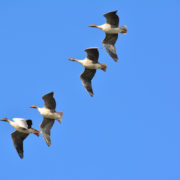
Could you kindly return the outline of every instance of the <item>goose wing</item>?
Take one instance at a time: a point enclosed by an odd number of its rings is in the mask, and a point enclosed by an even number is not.
[[[106,23],[107,23],[114,27],[118,27],[119,25],[119,18],[117,14],[116,15],[117,11],[118,10],[110,12],[109,12],[105,14],[104,15],[105,19],[106,17]]]
[[[44,119],[40,126],[43,137],[49,147],[51,144],[51,142],[50,131],[53,125],[55,120],[54,119],[44,118]]]
[[[42,97],[43,101],[44,99],[45,107],[47,108],[55,111],[56,107],[56,102],[53,96],[54,94],[54,92],[51,92],[47,94]]]
[[[98,61],[99,55],[98,48],[89,48],[85,49],[86,54],[87,52],[87,57],[88,59],[93,61],[95,63],[99,62]]]
[[[19,126],[24,128],[27,129],[31,128],[32,124],[32,120],[28,119],[20,118],[13,118],[14,122],[16,122]]]
[[[96,72],[96,70],[94,69],[87,69],[85,68],[84,72],[80,75],[80,79],[81,79],[83,85],[91,96],[95,95],[94,94],[92,88],[91,81],[93,78]]]
[[[109,55],[116,61],[118,61],[118,58],[114,44],[115,44],[118,38],[118,34],[110,34],[106,33],[106,36],[104,40],[103,41],[104,46]]]
[[[15,148],[21,159],[24,157],[23,144],[24,139],[30,134],[23,133],[18,131],[16,131],[11,134],[11,135],[13,142]]]

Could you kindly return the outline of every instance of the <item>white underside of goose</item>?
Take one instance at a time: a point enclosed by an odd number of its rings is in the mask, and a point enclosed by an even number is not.
[[[9,121],[10,125],[16,129],[17,131],[25,133],[28,133],[28,130],[26,126],[26,122],[25,119],[19,118],[13,118],[14,122],[13,121]]]
[[[105,24],[98,26],[97,27],[106,33],[111,34],[115,34],[122,33],[126,27],[127,26],[117,27],[112,28],[110,24],[105,23]]]
[[[102,65],[98,63],[92,63],[92,61],[86,58],[87,59],[81,60],[80,64],[81,63],[85,68],[90,69],[101,69],[102,67]]]
[[[27,119],[21,118],[13,118],[13,121],[8,121],[12,127],[13,127],[18,131],[23,133],[27,133],[28,134],[33,133],[37,135],[38,135],[39,132],[36,130],[32,128],[29,128],[28,130],[28,126],[26,122]]]
[[[62,113],[60,112],[51,112],[51,110],[44,107],[42,108],[38,108],[38,110],[43,117],[51,119],[62,120]]]
[[[13,118],[13,120],[16,124],[17,123],[18,126],[23,128],[28,129],[28,126],[26,122],[26,119],[20,118]]]

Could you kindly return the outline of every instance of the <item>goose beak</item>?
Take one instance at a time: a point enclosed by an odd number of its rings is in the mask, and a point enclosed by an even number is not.
[[[30,108],[37,108],[37,106],[35,105],[31,105]]]
[[[7,121],[9,119],[5,118],[1,118],[3,119],[0,119],[0,121]]]
[[[74,58],[70,58],[67,60],[74,61],[76,60]]]
[[[91,24],[87,27],[97,27],[97,25],[93,24]]]

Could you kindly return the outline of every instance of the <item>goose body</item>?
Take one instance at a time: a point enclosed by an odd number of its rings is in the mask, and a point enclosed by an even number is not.
[[[88,48],[84,50],[87,54],[87,57],[83,60],[79,60],[74,58],[70,58],[69,60],[78,62],[85,67],[85,68],[84,72],[80,75],[80,79],[81,79],[83,85],[90,95],[91,96],[95,95],[94,94],[92,88],[91,81],[93,78],[95,74],[97,69],[100,69],[104,71],[105,73],[107,66],[106,64],[101,64],[98,62],[99,54],[98,49],[96,48]]]
[[[32,105],[31,108],[36,108],[40,113],[43,117],[44,118],[40,126],[43,137],[49,147],[51,145],[51,141],[50,132],[55,120],[56,120],[60,123],[61,123],[63,114],[62,112],[56,112],[56,102],[53,96],[54,94],[55,93],[51,92],[42,97],[42,98],[44,101],[44,107],[39,107],[35,105]]]
[[[54,112],[52,110],[45,107],[41,108],[38,107],[38,110],[42,116],[46,118],[53,119],[61,120],[62,119],[62,115],[60,113]]]
[[[127,28],[128,27],[124,26],[119,27],[119,18],[116,13],[118,12],[116,11],[111,11],[113,12],[109,12],[103,15],[106,19],[106,23],[102,25],[98,25],[92,24],[88,26],[90,27],[94,27],[98,28],[106,33],[106,35],[102,43],[103,43],[104,46],[109,55],[115,60],[113,61],[118,61],[118,57],[116,51],[115,46],[114,46],[118,38],[118,33],[126,34],[127,32]]]
[[[83,59],[85,60],[75,60],[78,62],[86,68],[89,69],[101,69],[102,67],[103,66],[99,63],[93,63],[92,60],[91,60],[87,58]]]
[[[4,118],[0,120],[3,121],[7,122],[13,127],[17,130],[11,134],[11,135],[13,142],[15,148],[21,159],[22,158],[24,157],[23,144],[24,139],[30,134],[32,133],[38,136],[39,136],[40,131],[39,131],[35,129],[31,128],[32,124],[32,120],[20,118],[13,118],[14,121],[12,121],[6,118]]]
[[[111,34],[116,34],[121,33],[125,34],[124,30],[125,29],[121,28],[125,26],[119,27],[112,27],[110,24],[106,23],[105,24],[98,26],[99,25],[95,26],[100,29],[106,33]]]

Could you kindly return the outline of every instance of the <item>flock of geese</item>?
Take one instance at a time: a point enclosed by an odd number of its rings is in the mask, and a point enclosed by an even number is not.
[[[11,134],[14,146],[16,150],[20,157],[20,158],[24,158],[23,143],[24,139],[30,134],[34,134],[38,136],[42,133],[44,139],[49,147],[51,143],[50,131],[56,119],[61,124],[63,113],[61,112],[56,112],[56,102],[53,96],[54,94],[52,91],[41,98],[44,100],[44,107],[39,107],[35,105],[29,106],[38,110],[43,117],[43,120],[40,126],[40,131],[32,128],[32,120],[28,119],[20,118],[13,118],[13,121],[6,118],[2,118],[1,121],[8,122],[11,126],[15,128],[16,131]],[[112,57],[114,61],[118,62],[118,57],[116,51],[115,46],[114,46],[116,42],[118,37],[118,33],[127,34],[127,27],[123,26],[119,27],[119,18],[116,11],[105,13],[104,16],[106,19],[106,23],[102,25],[98,25],[92,24],[88,27],[94,27],[98,28],[106,33],[105,39],[102,42],[108,54]],[[68,59],[71,61],[75,61],[79,63],[85,67],[84,72],[80,76],[83,85],[90,95],[90,97],[94,95],[92,87],[91,82],[95,74],[97,69],[100,69],[106,72],[107,64],[100,64],[98,61],[99,55],[98,48],[89,48],[84,50],[88,55],[84,60],[80,60],[73,58]]]

